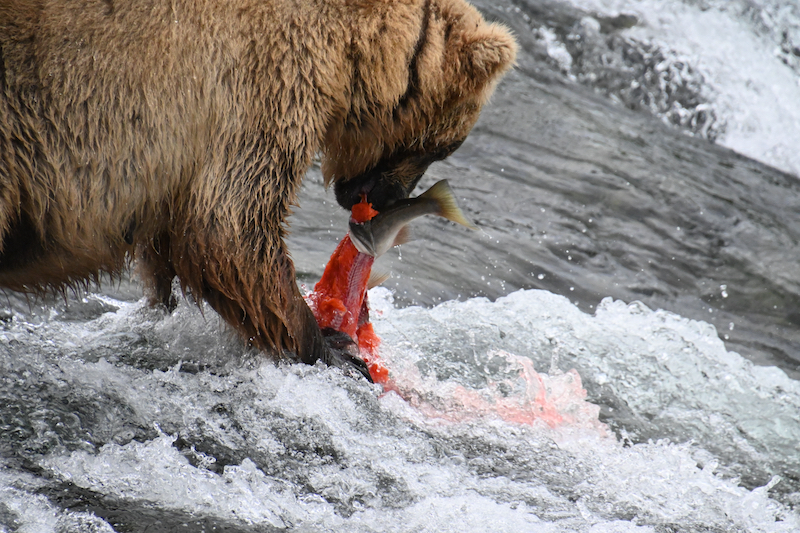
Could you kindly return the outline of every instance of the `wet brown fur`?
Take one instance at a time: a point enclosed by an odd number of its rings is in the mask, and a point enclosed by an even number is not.
[[[133,257],[156,302],[169,302],[173,277],[197,299],[204,299],[253,344],[277,355],[290,352],[311,363],[325,351],[323,338],[296,285],[293,266],[284,243],[287,217],[314,154],[322,154],[325,179],[344,183],[391,160],[379,179],[413,187],[428,160],[444,157],[466,137],[497,79],[513,62],[516,44],[503,28],[485,23],[473,8],[461,0],[0,0],[0,286],[29,293],[78,285],[102,272],[119,273]]]

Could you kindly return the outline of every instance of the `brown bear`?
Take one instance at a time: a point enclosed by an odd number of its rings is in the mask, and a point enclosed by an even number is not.
[[[83,284],[105,272],[118,273],[134,259],[154,301],[171,306],[171,282],[176,275],[184,291],[207,302],[254,346],[276,355],[362,368],[359,361],[330,347],[296,285],[294,268],[284,243],[286,222],[302,179],[316,154],[321,155],[326,183],[334,183],[337,201],[347,209],[363,194],[379,210],[410,193],[430,163],[450,155],[466,137],[499,77],[513,64],[517,45],[505,28],[487,22],[463,0],[0,0],[0,287],[35,293]]]

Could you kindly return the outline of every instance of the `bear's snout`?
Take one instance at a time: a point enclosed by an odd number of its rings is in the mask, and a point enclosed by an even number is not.
[[[372,170],[348,180],[336,182],[334,189],[337,201],[344,209],[349,210],[365,196],[368,202],[378,211],[385,210],[397,201],[408,197],[424,173],[424,171],[414,176],[403,176],[407,179],[398,179],[389,172],[378,167]]]
[[[399,150],[382,160],[370,170],[349,179],[337,181],[335,186],[336,201],[344,208],[349,210],[355,204],[361,201],[362,195],[366,196],[367,201],[378,211],[384,210],[397,201],[408,197],[432,163],[443,159],[451,154],[461,145],[462,139],[439,147],[424,151],[413,151]]]

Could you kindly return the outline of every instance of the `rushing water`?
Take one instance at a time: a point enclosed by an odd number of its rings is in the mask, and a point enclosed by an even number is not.
[[[9,294],[0,321],[0,524],[1,532],[250,531],[800,531],[800,338],[799,184],[791,140],[799,105],[782,99],[780,117],[758,106],[757,93],[797,89],[797,11],[790,2],[607,2],[584,0],[573,3],[520,1],[479,4],[486,13],[513,26],[523,47],[518,67],[501,86],[469,140],[451,159],[432,168],[421,189],[437,179],[449,178],[464,210],[481,228],[477,234],[435,218],[414,223],[417,240],[390,253],[377,264],[394,277],[371,293],[375,326],[397,390],[390,393],[322,367],[274,365],[242,347],[212,311],[183,300],[171,317],[146,308],[135,282],[109,283],[93,294],[40,303]],[[290,243],[301,281],[313,284],[346,226],[346,218],[312,169],[293,222]],[[751,38],[758,64],[740,54],[739,69],[720,69],[713,37],[700,41],[691,21],[734,30],[715,39],[730,50]],[[762,162],[731,152],[728,145]]]

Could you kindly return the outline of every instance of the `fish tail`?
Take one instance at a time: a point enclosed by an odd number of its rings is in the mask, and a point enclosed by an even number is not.
[[[456,199],[450,186],[447,180],[440,180],[429,189],[419,196],[423,198],[434,201],[437,205],[439,210],[436,214],[471,229],[478,229],[471,221],[469,221],[458,206]]]

